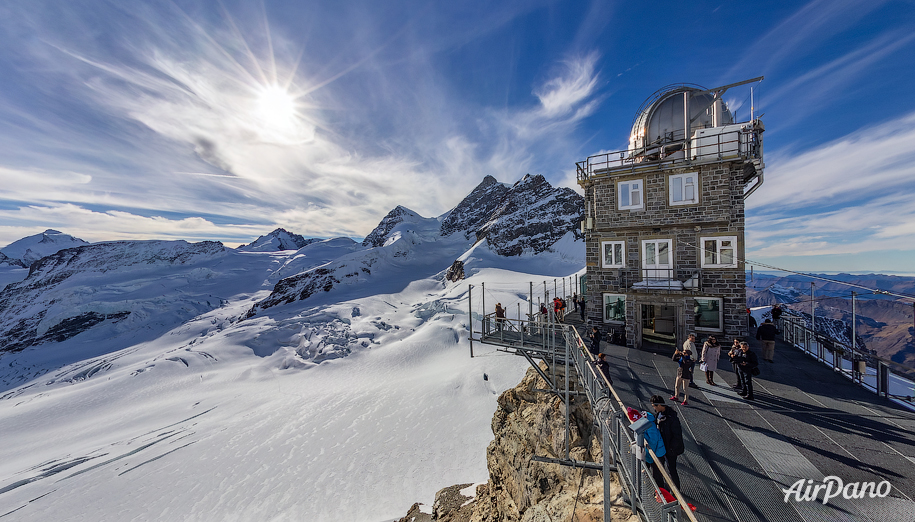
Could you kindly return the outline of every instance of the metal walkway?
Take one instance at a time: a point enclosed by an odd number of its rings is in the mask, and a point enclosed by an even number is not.
[[[634,438],[622,411],[626,405],[646,411],[651,395],[670,396],[677,367],[668,353],[655,353],[603,343],[601,351],[608,355],[614,387],[597,377],[576,328],[566,325],[544,325],[529,321],[505,320],[500,331],[492,316],[484,316],[475,341],[493,345],[502,350],[555,364],[573,363],[580,386],[585,390],[603,434],[606,471],[617,468],[630,504],[643,520],[756,521],[828,522],[834,521],[915,522],[915,413],[864,389],[804,352],[778,341],[774,364],[761,361],[761,375],[754,379],[756,401],[746,402],[730,388],[737,380],[726,357],[721,359],[713,387],[697,381],[701,389],[690,389],[689,406],[671,405],[677,409],[683,427],[687,453],[678,459],[683,499],[699,507],[693,514],[678,508],[678,501],[662,505],[655,500],[656,486],[644,464],[634,459],[628,445]],[[812,501],[785,500],[784,490],[804,479],[806,487],[821,485],[828,476],[838,477],[844,485],[887,482],[892,486],[888,496],[846,499],[841,494],[824,503],[825,489]],[[760,347],[750,340],[754,351],[761,353]]]

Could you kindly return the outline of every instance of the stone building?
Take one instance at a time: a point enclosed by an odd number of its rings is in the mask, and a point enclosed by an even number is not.
[[[626,344],[637,348],[681,343],[690,332],[702,338],[715,333],[725,345],[732,336],[746,336],[747,325],[744,255],[745,241],[744,199],[762,184],[762,121],[755,119],[737,124],[720,95],[729,88],[756,80],[709,90],[681,84],[660,90],[645,102],[635,118],[628,150],[595,155],[577,164],[579,182],[586,194],[586,220],[581,224],[586,236],[587,288],[589,320],[626,336]]]

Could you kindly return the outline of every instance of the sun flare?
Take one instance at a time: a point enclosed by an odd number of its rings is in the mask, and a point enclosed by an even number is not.
[[[268,85],[260,91],[257,98],[256,109],[257,116],[270,126],[276,128],[282,129],[292,125],[296,114],[295,98],[287,92],[284,88],[277,85]]]

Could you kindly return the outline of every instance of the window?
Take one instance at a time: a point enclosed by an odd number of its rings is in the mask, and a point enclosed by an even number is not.
[[[722,299],[718,298],[696,298],[694,306],[694,325],[697,330],[718,331],[723,331]]]
[[[707,237],[699,238],[702,246],[701,259],[701,267],[706,268],[737,268],[737,236],[723,236],[721,237]]]
[[[643,209],[643,180],[630,180],[617,183],[619,210]]]
[[[642,257],[643,279],[650,280],[668,280],[673,279],[673,258],[670,239],[642,240]]]
[[[601,262],[603,268],[625,268],[626,243],[622,241],[603,241],[601,244],[601,251],[602,255]]]
[[[625,295],[617,294],[603,294],[604,322],[620,322],[625,323],[626,319]]]
[[[698,173],[688,173],[686,174],[672,175],[669,179],[669,204],[672,206],[677,205],[694,204],[698,203]]]

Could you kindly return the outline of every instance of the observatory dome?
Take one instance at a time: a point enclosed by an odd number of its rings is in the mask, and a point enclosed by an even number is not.
[[[630,139],[630,150],[633,155],[639,155],[649,148],[661,147],[665,144],[683,141],[688,131],[691,135],[696,129],[722,126],[733,123],[733,116],[723,101],[699,86],[675,85],[663,88],[656,92],[643,103],[634,119]],[[688,128],[684,118],[684,102],[688,105],[690,120]]]

